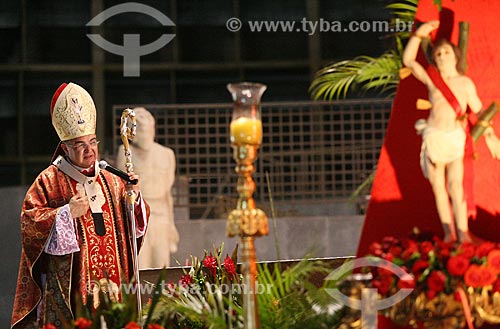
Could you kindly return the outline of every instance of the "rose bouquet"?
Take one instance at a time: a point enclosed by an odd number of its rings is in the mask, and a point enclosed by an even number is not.
[[[435,328],[462,328],[466,322],[475,319],[477,324],[484,321],[500,323],[497,318],[500,313],[500,247],[493,242],[484,242],[478,245],[470,243],[454,244],[445,242],[436,236],[419,233],[405,239],[397,239],[393,237],[385,237],[379,242],[372,243],[369,249],[369,255],[386,260],[401,268],[411,275],[400,277],[390,270],[380,267],[365,269],[373,274],[371,286],[377,289],[381,298],[389,297],[402,288],[410,288],[414,291],[405,299],[385,311],[385,315],[397,323],[407,325],[420,321],[424,327]]]

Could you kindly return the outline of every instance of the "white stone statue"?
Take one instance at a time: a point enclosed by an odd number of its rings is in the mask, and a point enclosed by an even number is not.
[[[155,120],[152,114],[144,108],[134,108],[137,121],[137,134],[130,146],[133,158],[134,170],[141,178],[141,193],[150,206],[151,212],[149,224],[139,256],[139,269],[159,268],[168,267],[170,263],[170,254],[176,252],[179,239],[179,235],[174,222],[174,208],[172,192],[172,187],[175,179],[176,161],[173,150],[155,142]],[[116,161],[117,166],[125,170],[125,157],[122,144],[119,149]]]

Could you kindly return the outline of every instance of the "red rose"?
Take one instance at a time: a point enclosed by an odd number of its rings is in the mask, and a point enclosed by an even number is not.
[[[388,253],[387,253],[383,255],[382,259],[384,259],[390,262],[393,262],[394,256],[392,254]]]
[[[435,292],[440,292],[444,289],[446,281],[446,275],[441,271],[432,271],[427,280],[427,282],[429,289]]]
[[[489,252],[487,258],[487,263],[497,274],[500,273],[500,250],[498,249],[494,249]]]
[[[392,269],[392,265],[389,265],[390,268],[382,267],[378,267],[376,268],[376,272],[378,275],[379,276],[383,278],[388,277],[392,277],[394,273]]]
[[[407,288],[412,289],[416,287],[416,281],[414,277],[408,274],[409,275],[406,275],[398,281],[398,282],[397,286],[401,289]]]
[[[383,253],[382,246],[380,243],[376,242],[373,242],[369,247],[369,253],[375,256],[380,257]]]
[[[88,319],[81,317],[74,322],[75,327],[78,329],[87,329],[91,327],[92,325],[92,321]]]
[[[442,240],[438,238],[434,238],[436,239],[434,240],[436,245],[439,249],[448,249],[448,250],[454,247],[454,244],[450,242],[445,242]]]
[[[473,257],[475,254],[475,247],[472,243],[468,242],[464,242],[457,248],[458,253],[469,259]]]
[[[475,253],[478,258],[481,258],[487,256],[494,248],[495,250],[495,243],[487,241],[486,241],[477,246],[476,251]]]
[[[499,292],[500,292],[500,280],[498,277],[493,284],[492,291],[492,293]]]
[[[443,259],[444,259],[448,258],[451,254],[451,250],[448,248],[442,248],[444,249],[440,249],[439,253],[439,257]]]
[[[393,255],[395,257],[400,257],[403,251],[402,247],[398,246],[393,246],[389,249],[389,253]]]
[[[378,290],[379,294],[383,295],[387,294],[389,290],[392,285],[394,279],[391,277],[383,277],[381,278],[372,280],[372,286]]]
[[[433,243],[429,241],[425,241],[421,243],[420,248],[421,253],[425,255],[429,254],[434,248]]]
[[[429,262],[425,260],[420,260],[420,259],[416,261],[415,262],[411,270],[411,272],[415,274],[423,272],[426,269],[430,266]]]
[[[418,252],[418,245],[415,241],[411,240],[406,240],[403,245],[404,247],[404,249],[402,255],[403,260],[407,260],[413,256],[414,254]]]
[[[140,325],[137,323],[133,321],[130,322],[126,325],[124,329],[142,329]]]
[[[158,324],[148,324],[147,329],[165,329],[164,327]]]
[[[447,263],[447,269],[450,274],[456,276],[460,276],[464,275],[470,264],[470,263],[469,259],[461,255],[457,255],[459,256],[454,256],[450,257]]]
[[[387,236],[383,238],[382,239],[382,249],[386,252],[393,246],[397,244],[398,242],[398,241],[395,237],[391,236]]]
[[[469,268],[465,273],[464,278],[465,284],[474,288],[483,287],[491,284],[495,281],[496,277],[496,273],[494,273],[494,270],[486,266],[481,266],[473,264]]]

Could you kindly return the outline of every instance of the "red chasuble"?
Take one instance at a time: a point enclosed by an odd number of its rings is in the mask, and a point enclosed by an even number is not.
[[[28,328],[36,319],[37,308],[39,307],[45,323],[52,323],[59,328],[72,321],[74,308],[78,300],[86,302],[89,291],[99,280],[107,276],[119,286],[123,281],[128,281],[133,274],[131,252],[132,248],[128,236],[125,203],[125,186],[121,179],[102,170],[96,179],[101,187],[106,201],[102,209],[106,233],[103,237],[96,234],[93,224],[93,218],[90,211],[84,216],[77,220],[77,228],[78,244],[80,251],[60,256],[48,255],[44,250],[54,226],[56,215],[62,206],[67,205],[72,196],[76,195],[76,182],[53,164],[39,175],[28,191],[23,204],[21,220],[22,252],[12,320],[13,328]],[[149,207],[145,203],[146,217],[149,217]],[[143,217],[136,209],[136,219]],[[43,297],[45,302],[39,303]],[[140,246],[141,239],[137,239]],[[46,273],[43,280],[42,273]]]
[[[428,116],[428,112],[416,110],[416,101],[420,98],[427,99],[428,93],[427,88],[411,75],[400,82],[393,104],[391,116],[378,163],[370,201],[358,248],[358,256],[366,255],[370,243],[388,235],[406,238],[414,227],[431,230],[439,234],[443,233],[430,183],[424,178],[419,165],[419,156],[422,139],[415,131],[414,125],[417,120]],[[468,67],[467,75],[474,81],[479,96],[485,108],[494,100],[500,100],[500,43],[495,32],[500,25],[497,13],[500,13],[500,1],[494,0],[460,1],[443,0],[443,9],[440,13],[432,0],[420,0],[415,23],[436,19],[440,20],[440,27],[433,39],[447,38],[457,45],[458,41],[458,25],[460,21],[470,22],[469,43],[467,55]],[[500,161],[493,159],[486,146],[484,138],[480,138],[475,145],[476,158],[473,162],[475,175],[473,183],[474,198],[477,211],[476,221],[469,221],[469,227],[472,233],[484,239],[500,242]],[[500,136],[499,115],[494,118],[495,133]],[[427,63],[421,51],[418,58],[420,63],[425,67]]]

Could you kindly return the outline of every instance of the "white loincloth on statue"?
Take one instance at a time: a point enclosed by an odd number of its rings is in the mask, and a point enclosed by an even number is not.
[[[452,130],[446,131],[441,130],[435,127],[429,126],[425,120],[421,119],[416,122],[415,127],[418,133],[422,135],[422,144],[420,156],[420,163],[422,171],[425,177],[428,178],[428,162],[424,159],[429,158],[432,163],[450,163],[460,158],[463,158],[464,154],[466,135],[462,127],[458,127]]]

